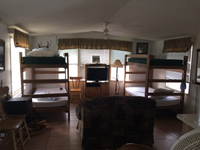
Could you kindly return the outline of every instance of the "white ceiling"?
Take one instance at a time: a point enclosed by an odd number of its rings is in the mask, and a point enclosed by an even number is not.
[[[108,29],[113,33],[118,34],[123,37],[136,38],[150,40],[161,40],[173,37],[188,36],[193,36],[199,34],[200,16],[200,0],[0,0],[0,13],[1,23],[8,25],[14,25],[19,27],[30,33],[32,35],[40,35],[63,34],[81,33],[94,31],[101,32],[104,30],[104,21],[110,22]]]

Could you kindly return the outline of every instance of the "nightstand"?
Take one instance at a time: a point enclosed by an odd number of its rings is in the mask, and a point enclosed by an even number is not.
[[[23,114],[30,115],[32,112],[32,98],[30,97],[14,97],[16,98],[12,98],[8,100],[6,104],[7,114],[10,115],[19,114]]]

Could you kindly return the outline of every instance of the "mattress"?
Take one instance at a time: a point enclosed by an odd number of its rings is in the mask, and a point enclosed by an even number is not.
[[[32,98],[32,103],[34,107],[39,108],[44,108],[55,107],[59,107],[66,106],[67,104],[68,97],[46,97],[44,98]],[[35,92],[34,91],[34,95],[41,94],[45,94],[62,93],[67,93],[66,89],[58,87],[53,87],[55,88],[37,88]]]
[[[172,96],[168,96],[162,99],[155,99],[154,97],[154,99],[157,103],[156,107],[157,106],[170,106],[180,104],[180,99],[176,97]],[[144,97],[145,95],[145,87],[126,87],[125,89],[128,94],[132,96],[139,96]],[[148,91],[149,93],[153,93],[154,91],[154,89],[149,87]],[[147,96],[150,98],[151,98],[151,96]]]
[[[169,59],[151,59],[150,62],[151,65],[168,66],[183,66],[183,60]],[[138,63],[147,64],[147,58],[128,58],[128,62]]]
[[[22,64],[65,64],[65,58],[63,57],[22,57]]]

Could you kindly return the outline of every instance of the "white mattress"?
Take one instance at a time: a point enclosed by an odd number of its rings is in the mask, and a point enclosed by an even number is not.
[[[157,103],[156,107],[157,106],[169,106],[176,105],[180,103],[180,99],[176,97],[172,96],[168,96],[162,99],[155,99],[154,97],[154,99]],[[132,96],[139,96],[144,97],[145,95],[145,87],[126,87],[125,89],[127,93],[131,95]],[[153,93],[154,89],[149,87],[148,91],[149,93]],[[152,96],[148,96],[149,98]]]
[[[39,108],[56,107],[66,106],[67,104],[68,97],[48,97],[46,98],[32,98],[32,103],[34,107]],[[52,88],[37,88],[35,92],[34,91],[35,96],[37,94],[59,93],[67,93],[66,89],[64,88],[61,89],[60,87],[56,87]]]

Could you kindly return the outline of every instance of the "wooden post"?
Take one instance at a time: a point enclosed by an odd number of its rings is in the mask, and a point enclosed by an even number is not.
[[[149,73],[150,67],[150,59],[151,59],[150,55],[148,55],[147,60],[147,64],[146,73],[146,77],[145,90],[145,98],[148,98],[148,93],[149,81],[149,77],[150,71]]]
[[[67,89],[68,93],[68,121],[70,121],[70,100],[71,102],[70,97],[70,91],[69,78],[69,57],[68,53],[66,53],[64,54],[65,58],[65,62],[67,62],[67,70],[68,68],[67,72],[68,84],[68,86],[66,86],[66,81],[65,84],[65,88]],[[65,70],[65,80],[66,78],[66,68],[64,68]]]
[[[23,75],[23,69],[21,63],[22,65],[22,52],[19,52],[19,58],[20,70],[21,84],[21,95],[23,98],[24,94],[24,87],[23,80],[24,82]]]
[[[123,94],[125,97],[125,88],[126,74],[126,68],[127,62],[126,64],[127,59],[127,55],[125,55],[124,66],[124,76],[123,89]]]

